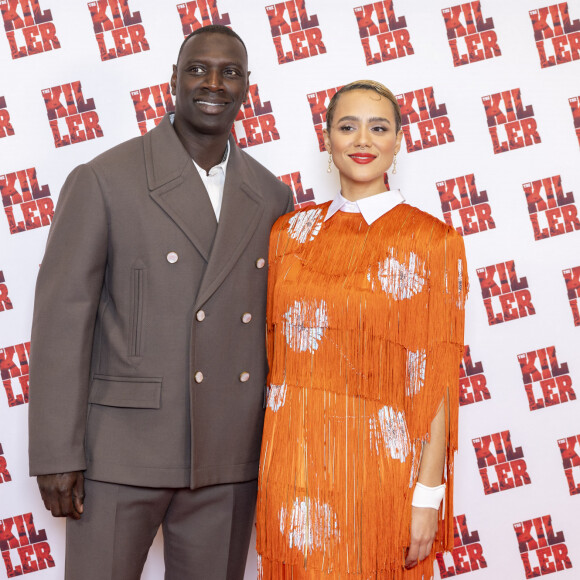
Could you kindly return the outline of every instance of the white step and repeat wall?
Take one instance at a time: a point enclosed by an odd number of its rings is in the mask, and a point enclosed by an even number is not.
[[[580,194],[580,0],[552,3],[542,0],[487,1],[450,4],[449,0],[390,0],[361,4],[361,0],[293,0],[269,4],[264,0],[201,0],[178,3],[174,0],[0,0],[0,193],[0,371],[0,577],[63,578],[64,548],[63,523],[46,512],[27,469],[27,408],[29,343],[34,283],[60,188],[70,169],[116,144],[151,129],[173,105],[168,83],[182,38],[202,24],[219,23],[233,27],[246,41],[250,55],[251,95],[234,126],[237,142],[294,189],[297,205],[329,200],[338,188],[336,170],[328,176],[320,139],[328,99],[338,87],[361,77],[383,81],[398,95],[403,113],[404,145],[390,187],[402,189],[408,201],[453,225],[465,238],[471,283],[465,353],[461,369],[460,451],[456,476],[456,540],[454,552],[438,555],[434,577],[515,580],[554,574],[557,579],[580,578],[580,356],[580,225],[577,201]],[[149,580],[162,578],[161,538],[157,538],[143,577]],[[246,579],[255,579],[255,554],[251,549]],[[68,364],[65,351],[58,362]]]

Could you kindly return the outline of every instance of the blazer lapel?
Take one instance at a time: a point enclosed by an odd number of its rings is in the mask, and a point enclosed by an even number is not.
[[[219,222],[210,258],[196,301],[196,308],[204,303],[217,289],[234,266],[254,233],[264,210],[262,195],[247,182],[248,173],[242,154],[235,144],[234,140],[230,137],[230,158],[228,162]]]
[[[180,142],[167,115],[159,125],[144,136],[144,150],[148,184],[151,197],[188,238],[207,262],[209,258],[216,233],[217,223],[214,211],[202,181],[189,155]]]

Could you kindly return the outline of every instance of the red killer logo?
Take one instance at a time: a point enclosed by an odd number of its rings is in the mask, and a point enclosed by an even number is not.
[[[322,153],[326,150],[324,142],[323,132],[326,122],[326,113],[329,102],[332,97],[343,86],[338,86],[340,87],[332,88],[314,93],[307,94],[307,98],[310,106],[314,128],[318,139],[319,149]]]
[[[394,12],[392,0],[381,1],[354,8],[354,12],[356,17],[367,66],[414,54],[414,50],[411,44],[409,32],[407,28],[405,16],[397,17]]]
[[[300,172],[296,172],[288,174],[277,177],[279,179],[291,188],[294,196],[295,209],[303,209],[307,207],[316,205],[314,193],[312,188],[304,190],[302,183],[302,180]]]
[[[402,128],[408,152],[413,152],[455,141],[451,130],[450,123],[445,104],[437,105],[435,101],[433,87],[428,87],[396,96],[401,109],[402,119]]]
[[[572,380],[570,376],[567,362],[559,364],[556,355],[556,348],[553,346],[517,355],[521,370],[526,393],[528,398],[530,410],[532,411],[559,404],[576,399],[576,395],[572,387]]]
[[[54,212],[54,206],[48,185],[39,186],[35,168],[31,168],[0,176],[0,192],[5,213],[7,217],[11,234],[14,234],[50,225]]]
[[[558,444],[562,457],[563,467],[569,488],[570,495],[576,495],[580,494],[580,434],[558,440]],[[575,449],[578,445],[578,451]]]
[[[561,176],[554,176],[523,184],[526,199],[534,234],[535,241],[575,231],[580,229],[580,223],[574,197],[572,192],[564,193]]]
[[[473,363],[469,345],[465,345],[463,358],[460,364],[460,405],[462,406],[490,399],[491,396],[487,387],[486,377],[483,373],[484,370],[481,362]]]
[[[174,112],[175,108],[171,92],[169,83],[165,83],[148,87],[131,92],[131,96],[135,110],[137,120],[141,135],[146,134],[148,130],[158,125],[165,115],[170,112]]]
[[[0,0],[0,8],[8,41],[11,50],[12,60],[60,48],[60,43],[56,35],[56,30],[52,20],[51,10],[42,10],[39,4],[39,0]],[[18,13],[20,9],[22,16]]]
[[[514,450],[512,446],[510,432],[507,430],[502,432],[484,436],[472,440],[476,455],[478,466],[484,489],[486,495],[515,488],[525,485],[531,484],[522,448],[518,447]]]
[[[535,314],[535,309],[531,301],[532,297],[525,277],[518,279],[514,261],[510,260],[498,264],[477,269],[477,273],[481,288],[489,325],[501,323]]]
[[[539,143],[541,139],[539,135],[532,105],[524,107],[522,103],[521,92],[519,88],[482,97],[487,119],[487,123],[493,146],[494,154],[505,152]]]
[[[5,279],[4,274],[2,270],[0,270],[0,312],[13,309],[13,306],[8,294],[8,288],[5,283]]]
[[[455,67],[496,57],[501,55],[492,17],[484,20],[480,2],[470,2],[443,9],[442,12],[446,27],[449,45],[453,56],[453,63]]]
[[[149,46],[142,23],[140,12],[132,13],[129,4],[129,0],[99,0],[87,3],[91,15],[94,31],[99,48],[102,61],[113,59],[149,50]]]
[[[495,223],[491,215],[491,211],[486,190],[478,192],[475,183],[475,178],[473,174],[459,177],[436,183],[445,222],[456,230],[459,234],[463,236],[495,228]]]
[[[265,7],[268,16],[272,36],[276,51],[279,65],[326,53],[326,48],[323,42],[322,35],[317,15],[308,16],[305,5],[305,0],[290,0]]]
[[[529,579],[571,568],[572,564],[569,557],[564,535],[562,531],[555,533],[553,529],[552,520],[550,514],[513,524],[525,573],[525,578]]]
[[[390,189],[389,177],[388,172],[385,172],[384,175],[384,184],[386,188],[387,191],[390,191],[391,187]]]
[[[580,97],[574,97],[569,99],[569,103],[571,108],[575,130],[578,141],[580,146]],[[0,122],[0,133],[1,131],[1,120]]]
[[[14,135],[14,130],[10,122],[10,116],[9,112],[6,107],[6,101],[4,96],[0,96],[0,138],[8,136]]]
[[[80,80],[70,83],[42,90],[44,101],[56,148],[97,138],[103,137],[103,132],[99,124],[99,119],[93,99],[84,99]]]
[[[578,298],[580,295],[580,266],[569,269],[563,270],[563,274],[566,285],[567,293],[573,316],[574,326],[580,326],[580,313],[578,303]]]
[[[220,25],[227,26],[231,24],[229,16],[226,12],[221,16],[215,0],[197,0],[179,4],[178,3],[177,8],[181,21],[184,38],[199,28],[209,25]]]
[[[12,478],[9,471],[8,471],[6,458],[4,457],[4,453],[1,442],[0,444],[0,484],[10,482]]]
[[[28,403],[29,397],[29,364],[30,342],[20,344],[0,349],[0,374],[5,392],[7,397],[9,407],[13,407]]]
[[[545,68],[570,62],[580,59],[580,19],[571,20],[568,9],[568,3],[564,2],[534,10],[529,12],[533,27],[534,35],[540,60],[541,68]]]
[[[47,539],[47,535],[45,529],[37,531],[34,524],[32,513],[27,513],[0,520],[0,549],[6,569],[7,577],[10,578],[50,568],[55,566]]]
[[[272,107],[269,101],[262,104],[259,94],[258,84],[250,85],[248,97],[242,106],[235,120],[232,131],[237,144],[240,148],[245,148],[269,142],[273,140],[279,140],[280,138],[275,122],[275,118],[272,112]]]
[[[472,532],[468,529],[465,515],[460,515],[454,518],[454,547],[451,553],[447,552],[438,552],[436,556],[441,578],[447,578],[477,570],[481,568],[487,568],[487,563],[483,554],[483,550],[477,529]]]

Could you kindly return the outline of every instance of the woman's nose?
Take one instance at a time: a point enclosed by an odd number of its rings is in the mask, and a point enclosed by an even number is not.
[[[363,129],[361,129],[361,130],[357,132],[357,136],[355,144],[362,147],[369,146],[371,142],[371,138],[370,134],[367,130]]]

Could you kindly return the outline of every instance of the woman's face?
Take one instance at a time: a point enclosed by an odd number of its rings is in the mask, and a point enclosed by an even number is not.
[[[371,90],[352,90],[342,95],[337,102],[330,132],[324,131],[326,150],[332,154],[334,163],[340,174],[342,192],[345,197],[362,198],[385,191],[384,174],[391,165],[395,154],[399,151],[402,135],[402,130],[397,135],[394,107],[390,101]]]

